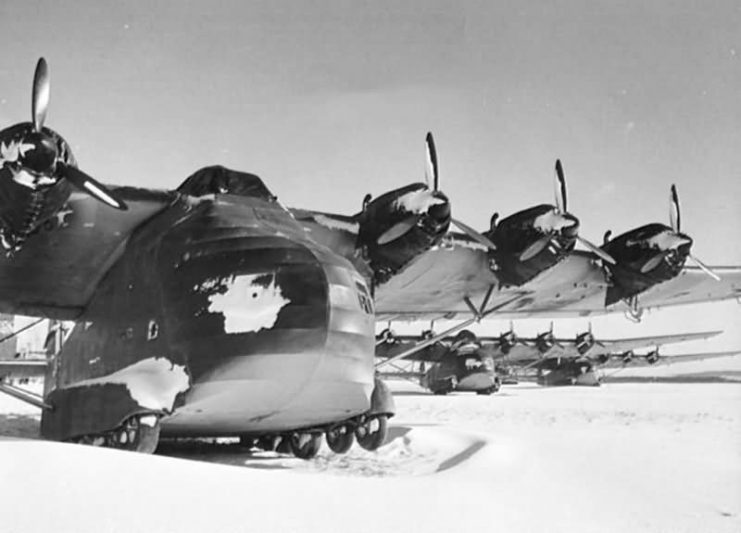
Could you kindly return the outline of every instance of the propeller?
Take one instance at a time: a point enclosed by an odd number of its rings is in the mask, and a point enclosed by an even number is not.
[[[555,166],[556,174],[556,206],[560,213],[567,213],[567,194],[566,183],[562,166],[560,159],[558,159]],[[585,238],[577,234],[576,238],[584,247],[588,249],[604,261],[611,264],[616,264],[616,260],[612,256]]]
[[[675,184],[672,184],[670,191],[670,225],[672,230],[676,233],[681,233],[681,214],[679,198]],[[709,276],[717,281],[721,281],[721,278],[700,260],[690,252],[688,256],[699,268]]]
[[[50,95],[50,82],[48,66],[43,57],[38,60],[34,76],[32,94],[32,116],[34,131],[38,133],[41,132],[46,118]]]
[[[431,181],[433,185],[433,191],[439,191],[439,173],[437,153],[432,133],[428,132],[425,139],[426,147],[426,155],[425,180],[429,187]],[[451,222],[463,232],[487,248],[492,250],[496,250],[495,244],[488,238],[470,226],[451,216]]]
[[[378,245],[384,245],[397,239],[406,234],[411,229],[416,226],[419,221],[423,216],[419,214],[413,214],[408,217],[395,224],[379,236],[376,241]]]
[[[48,131],[44,131],[44,124],[46,119],[50,97],[50,78],[48,66],[46,60],[42,57],[38,61],[35,71],[32,90],[32,117],[33,131],[23,141],[33,145],[33,149],[27,150],[20,159],[20,166],[35,175],[52,175],[57,172],[74,186],[102,202],[119,210],[127,210],[127,205],[119,199],[105,186],[79,169],[60,160],[56,140]]]
[[[526,261],[539,254],[550,242],[553,236],[553,231],[558,229],[557,224],[564,220],[564,215],[568,214],[567,192],[567,188],[562,165],[560,159],[557,159],[555,165],[554,195],[555,197],[555,216],[553,220],[553,229],[542,237],[535,241],[522,251],[519,257],[520,261]],[[607,263],[614,264],[617,262],[609,254],[583,237],[577,234],[575,238],[584,246]]]

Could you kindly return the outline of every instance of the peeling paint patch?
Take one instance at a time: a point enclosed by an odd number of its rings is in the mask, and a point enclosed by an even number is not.
[[[403,209],[410,213],[419,214],[426,213],[432,206],[446,203],[443,199],[435,196],[433,191],[425,189],[421,189],[407,193],[399,197],[394,203],[394,207],[398,209]]]
[[[544,233],[560,230],[563,228],[568,228],[573,226],[577,223],[575,220],[567,218],[552,209],[543,214],[536,217],[533,223],[533,227]]]
[[[451,240],[454,247],[466,248],[474,250],[479,250],[487,252],[490,249],[476,241],[471,241],[463,239],[459,239],[453,238]]]
[[[315,214],[314,217],[315,222],[327,228],[347,231],[354,234],[357,234],[359,230],[359,224],[355,222],[348,222],[336,219],[320,214]]]
[[[77,382],[68,388],[73,388],[109,384],[122,384],[126,386],[133,400],[143,407],[155,410],[171,411],[178,393],[186,391],[189,387],[189,377],[184,366],[174,364],[169,360],[163,357],[145,359],[106,376]]]
[[[231,333],[255,332],[273,327],[280,311],[290,300],[284,298],[281,289],[275,282],[275,273],[233,276],[225,279],[210,279],[203,282],[196,290],[208,290],[218,287],[218,291],[208,297],[210,304],[208,310],[215,313],[220,313],[224,316],[225,332]]]

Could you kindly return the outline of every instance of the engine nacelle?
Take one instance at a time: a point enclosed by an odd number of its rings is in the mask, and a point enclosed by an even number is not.
[[[71,190],[70,184],[54,171],[47,173],[35,173],[26,166],[33,164],[34,153],[41,150],[24,140],[35,136],[32,123],[21,123],[0,131],[0,246],[7,251],[16,251],[21,248],[25,240],[45,222],[61,211],[70,196]],[[43,132],[45,136],[42,141],[53,142],[56,153],[65,164],[74,166],[75,162],[68,144],[62,137],[48,128],[44,128]]]
[[[660,355],[658,350],[654,350],[648,353],[647,353],[645,357],[647,362],[651,365],[653,365],[657,363],[660,359]]]
[[[541,354],[547,354],[556,344],[554,335],[552,331],[550,331],[538,335],[535,342],[537,348]]]
[[[660,283],[667,281],[675,277],[681,272],[690,253],[693,240],[688,236],[662,224],[656,223],[646,225],[621,235],[605,243],[602,248],[616,260],[616,265],[606,264],[612,283],[607,292],[606,301],[607,305],[633,297]]]
[[[595,340],[594,336],[591,331],[587,331],[576,336],[575,343],[577,350],[580,355],[584,355],[590,351],[595,344]]]
[[[511,330],[502,334],[497,341],[500,351],[505,355],[509,354],[516,345],[518,341],[515,333]]]
[[[373,272],[376,283],[382,283],[417,256],[440,243],[447,231],[451,220],[451,212],[448,198],[442,192],[433,190],[423,183],[416,183],[389,192],[375,199],[366,201],[362,212],[356,217],[359,224],[358,243],[366,254]]]
[[[496,245],[496,250],[489,250],[490,258],[496,266],[497,275],[503,284],[518,286],[523,284],[562,260],[574,249],[579,226],[579,219],[568,213],[562,213],[553,205],[543,204],[516,213],[498,222],[493,217],[491,229],[484,234]]]

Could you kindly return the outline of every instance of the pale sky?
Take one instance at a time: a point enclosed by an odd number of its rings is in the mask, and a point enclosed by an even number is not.
[[[683,230],[695,238],[694,252],[709,264],[741,264],[741,5],[736,1],[549,1],[545,2],[377,1],[349,2],[282,1],[162,2],[83,0],[72,2],[5,0],[0,5],[0,125],[30,120],[30,89],[35,62],[42,54],[50,64],[52,88],[48,125],[70,141],[81,168],[104,182],[173,189],[200,166],[218,164],[259,174],[286,205],[353,214],[367,191],[376,195],[424,177],[424,134],[432,129],[437,141],[443,190],[452,198],[454,215],[482,230],[495,210],[505,216],[534,204],[553,201],[553,163],[561,157],[569,184],[569,209],[582,220],[582,234],[596,242],[609,227],[617,234],[647,222],[668,222],[668,191],[676,182],[682,202]]]

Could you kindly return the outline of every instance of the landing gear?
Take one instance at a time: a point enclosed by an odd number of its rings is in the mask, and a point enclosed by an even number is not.
[[[331,428],[326,432],[325,436],[328,447],[334,452],[340,454],[344,454],[351,448],[355,438],[353,428],[348,424],[341,424]]]
[[[129,418],[118,428],[109,433],[106,438],[106,445],[110,447],[150,454],[155,451],[159,442],[160,428],[158,417],[155,415],[136,415]]]
[[[150,454],[154,453],[159,443],[160,430],[159,417],[154,414],[142,414],[129,417],[121,426],[105,433],[94,435],[84,435],[73,440],[77,443],[96,446],[103,446],[118,449]]]
[[[355,428],[355,437],[359,445],[363,448],[369,451],[373,451],[379,448],[385,441],[388,435],[387,416],[381,415],[367,418]]]
[[[280,442],[280,437],[273,435],[264,435],[257,438],[255,445],[258,448],[264,451],[275,451],[278,446]]]
[[[322,433],[310,433],[292,433],[288,438],[288,440],[291,452],[297,457],[305,460],[310,459],[316,456],[321,446],[322,438]]]

